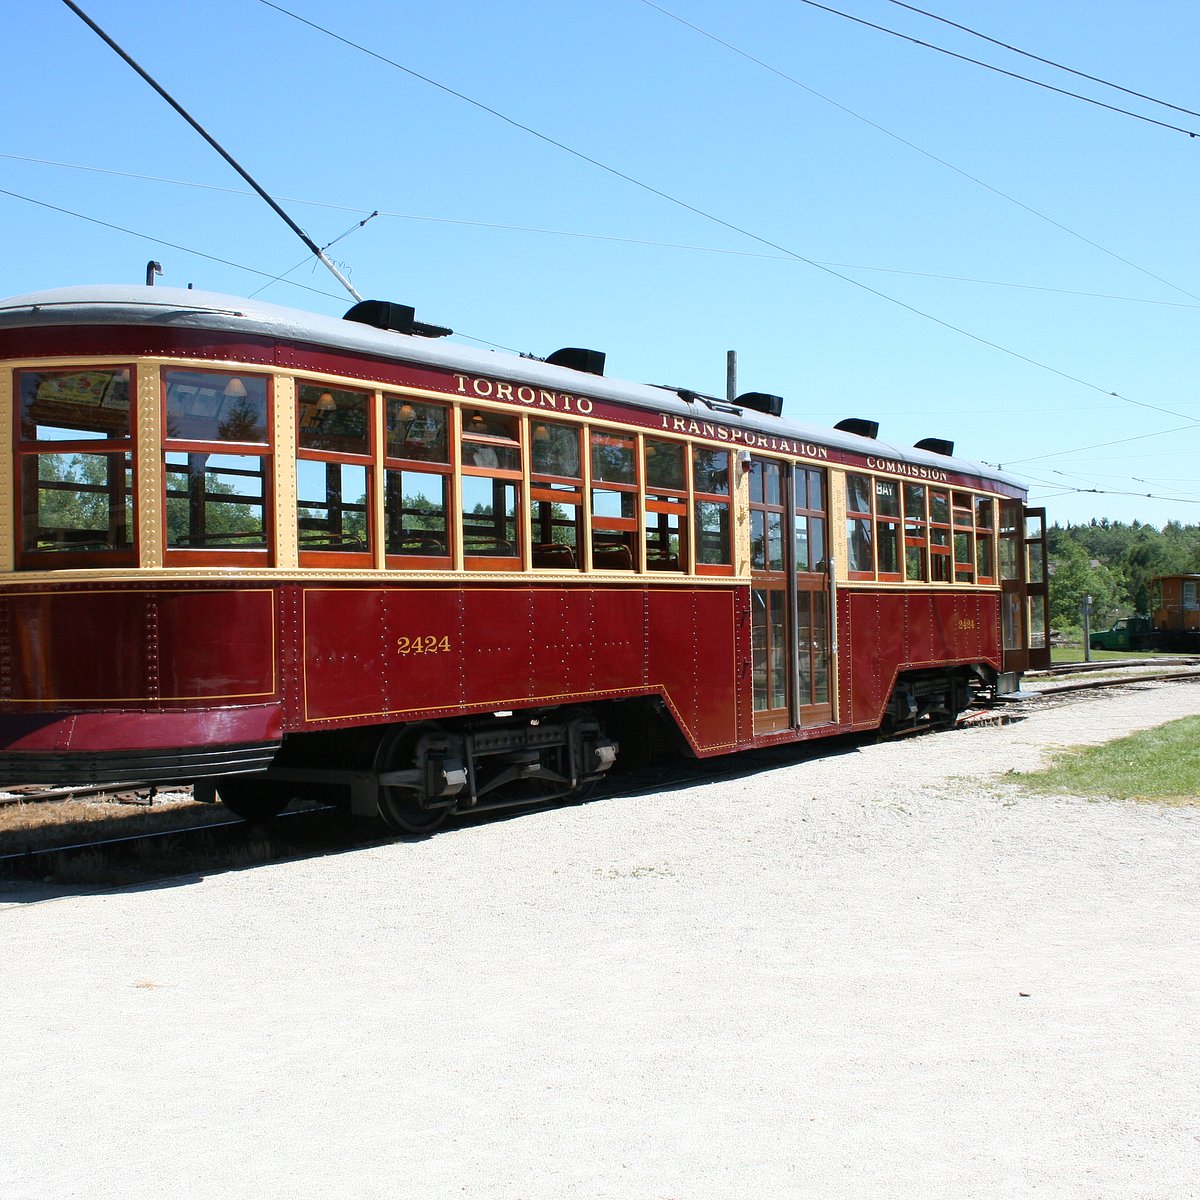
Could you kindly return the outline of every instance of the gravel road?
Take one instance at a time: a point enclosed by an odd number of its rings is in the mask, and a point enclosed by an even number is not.
[[[1200,1196],[1200,808],[1024,796],[1004,776],[1043,763],[1047,748],[1096,741],[1200,712],[1200,683],[1174,683],[1100,694],[1040,711],[1026,721],[865,748],[752,776],[527,815],[350,853],[100,894],[0,891],[0,1191],[4,1200],[212,1197],[467,1200],[1038,1197],[1180,1200]]]

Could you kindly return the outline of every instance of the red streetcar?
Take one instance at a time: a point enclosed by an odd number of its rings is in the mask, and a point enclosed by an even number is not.
[[[295,796],[317,791],[403,831],[431,829],[452,813],[571,794],[609,770],[619,750],[674,738],[692,755],[709,756],[863,730],[949,721],[976,699],[1016,690],[1021,671],[1048,661],[1044,519],[1014,478],[953,456],[951,444],[887,445],[864,420],[821,429],[782,418],[779,398],[752,392],[728,402],[689,391],[606,380],[601,353],[570,349],[539,360],[457,347],[403,306],[364,301],[339,320],[230,297],[158,287],[100,286],[58,290],[0,301],[0,403],[7,415],[0,517],[0,770],[14,781],[215,783],[232,811],[257,818],[279,810]]]

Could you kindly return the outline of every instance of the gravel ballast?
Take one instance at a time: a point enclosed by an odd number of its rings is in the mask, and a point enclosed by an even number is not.
[[[563,1198],[1004,1197],[1183,1200],[1200,1195],[1200,808],[1025,795],[1004,776],[1045,765],[1047,749],[1099,741],[1200,712],[1200,683],[1143,685],[1037,710],[1028,720],[861,748],[752,775],[447,829],[430,839],[99,894],[55,895],[13,885],[0,892],[0,1198],[142,1197]]]

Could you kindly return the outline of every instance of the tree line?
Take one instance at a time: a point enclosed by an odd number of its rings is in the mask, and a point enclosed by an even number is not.
[[[1170,522],[1161,529],[1138,522],[1126,523],[1095,519],[1084,525],[1051,526],[1047,532],[1050,567],[1050,600],[1052,629],[1063,632],[1081,627],[1081,608],[1086,595],[1093,597],[1091,624],[1093,629],[1107,627],[1119,616],[1149,613],[1151,600],[1150,580],[1161,575],[1200,573],[1200,526]]]

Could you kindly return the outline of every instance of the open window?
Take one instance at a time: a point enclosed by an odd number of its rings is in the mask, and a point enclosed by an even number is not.
[[[687,532],[688,496],[687,467],[687,447],[682,443],[650,438],[644,439],[645,502],[645,562],[646,570],[684,572],[688,570]]]
[[[638,565],[638,488],[636,440],[633,436],[593,430],[591,434],[591,544],[592,565],[595,569],[609,571],[634,571]]]
[[[414,569],[448,569],[452,564],[451,531],[453,527],[451,504],[452,467],[450,463],[449,410],[445,405],[422,403],[407,398],[389,396],[385,398],[386,411],[385,492],[385,549],[388,567]]]
[[[270,380],[265,376],[248,373],[168,368],[162,371],[164,410],[163,444],[167,558],[176,561],[264,564],[270,562]]]
[[[531,435],[531,481],[530,508],[532,537],[531,564],[534,569],[575,571],[582,568],[582,532],[583,488],[581,450],[582,431],[576,426],[553,422],[538,421],[533,424]]]
[[[125,366],[78,369],[17,371],[15,382],[19,408],[16,450],[18,546],[16,563],[23,569],[99,566],[136,565],[133,415],[131,409],[132,368]]]
[[[693,445],[692,452],[696,569],[698,574],[732,574],[731,493],[730,454],[729,450]]]
[[[372,415],[374,395],[366,391],[301,382],[297,390],[297,523],[301,565],[368,567],[373,564],[372,507]]]
[[[460,496],[464,562],[469,570],[519,570],[521,563],[520,524],[518,517],[522,475],[521,421],[519,417],[501,413],[470,410],[463,413]]]

